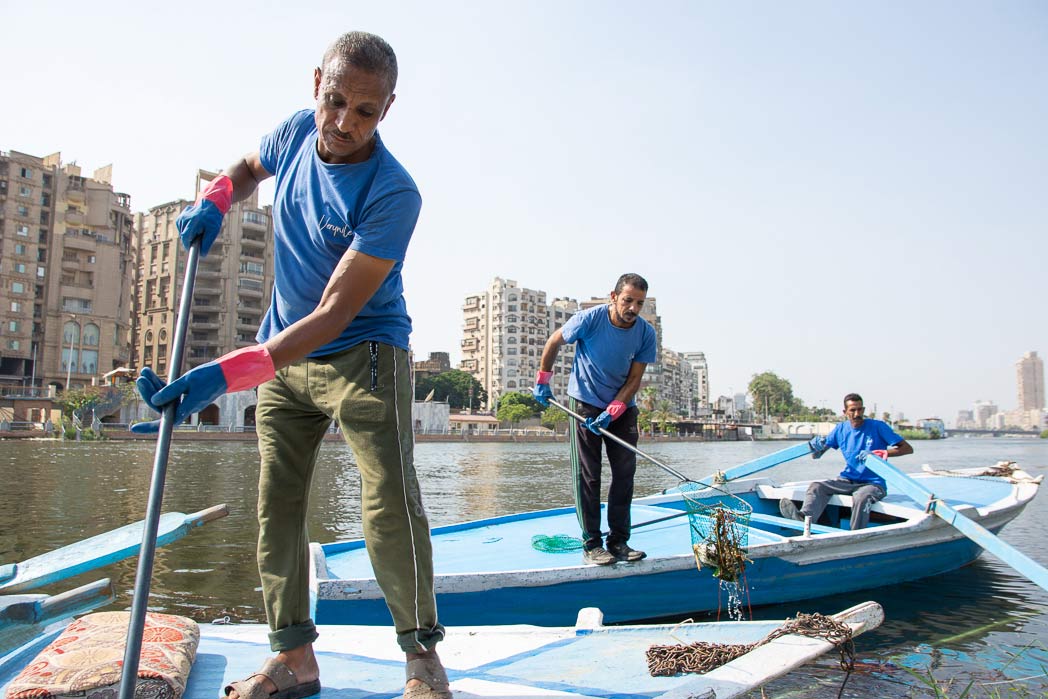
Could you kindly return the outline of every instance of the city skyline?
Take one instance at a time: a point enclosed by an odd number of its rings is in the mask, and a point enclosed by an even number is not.
[[[379,6],[266,8],[235,2],[145,8],[107,2],[61,8],[30,2],[8,8],[9,50],[21,63],[4,78],[7,109],[0,113],[0,148],[44,156],[58,150],[90,172],[112,162],[115,191],[130,194],[134,213],[192,194],[193,172],[224,167],[248,150],[294,110],[311,106],[312,71],[325,47],[342,30],[362,28],[386,37],[399,55],[401,75],[396,102],[380,129],[387,146],[415,177],[424,198],[422,215],[403,271],[415,353],[456,350],[461,334],[461,300],[497,275],[581,300],[630,270],[646,276],[658,301],[670,348],[706,353],[712,395],[744,392],[752,375],[773,370],[807,403],[839,410],[840,396],[856,390],[881,411],[948,420],[980,398],[1014,408],[1016,358],[1048,349],[1048,326],[1039,321],[1048,238],[1044,237],[1048,96],[1039,86],[1048,67],[1048,8],[1037,2],[787,6],[562,4],[542,1],[516,6],[400,2]],[[271,188],[262,188],[259,205],[271,202]],[[196,13],[210,21],[186,23]]]

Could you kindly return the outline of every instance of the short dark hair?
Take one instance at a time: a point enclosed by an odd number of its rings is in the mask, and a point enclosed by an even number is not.
[[[625,286],[632,286],[637,289],[646,293],[648,290],[648,284],[646,280],[638,274],[632,273],[626,273],[619,277],[614,288],[614,293],[619,294]]]
[[[845,408],[848,402],[857,402],[861,404],[864,402],[860,394],[854,393],[849,393],[844,397],[843,401]]]
[[[396,56],[390,45],[382,38],[370,33],[359,31],[353,31],[344,34],[334,41],[324,53],[321,71],[323,72],[331,60],[338,57],[355,67],[365,71],[383,76],[388,81],[390,94],[394,91],[398,76],[398,68]]]

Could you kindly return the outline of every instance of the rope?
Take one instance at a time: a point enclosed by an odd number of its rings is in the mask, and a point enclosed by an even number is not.
[[[783,625],[769,633],[764,639],[750,644],[725,644],[705,642],[649,647],[646,652],[648,670],[651,676],[675,676],[685,673],[706,673],[782,636],[792,634],[824,639],[839,649],[841,669],[849,673],[853,670],[855,658],[852,631],[847,625],[819,613],[805,614],[798,613],[796,618],[786,620]]]

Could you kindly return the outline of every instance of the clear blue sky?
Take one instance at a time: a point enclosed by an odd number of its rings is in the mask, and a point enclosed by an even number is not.
[[[224,167],[296,109],[311,106],[312,71],[327,44],[344,30],[363,29],[383,35],[399,54],[398,96],[380,132],[420,185],[425,204],[404,271],[415,352],[449,351],[457,361],[463,298],[500,276],[557,296],[587,297],[606,292],[620,273],[635,270],[648,278],[662,318],[668,348],[706,351],[714,394],[744,391],[752,375],[769,369],[788,379],[804,401],[836,408],[843,393],[857,390],[879,409],[950,420],[977,398],[1015,408],[1015,362],[1026,350],[1048,354],[1045,269],[1048,251],[1048,4],[1039,1],[804,3],[607,2],[274,3],[233,1],[221,3],[14,3],[5,8],[5,107],[0,112],[0,148],[42,155],[59,150],[87,171],[112,162],[116,189],[129,193],[136,211],[191,194],[195,169]]]

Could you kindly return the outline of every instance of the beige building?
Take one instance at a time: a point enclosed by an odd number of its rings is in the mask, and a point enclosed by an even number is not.
[[[461,369],[471,374],[482,384],[488,395],[488,408],[493,409],[503,392],[530,391],[541,359],[542,349],[554,327],[545,292],[518,287],[517,282],[496,277],[486,291],[467,297],[463,306],[464,316]],[[555,377],[562,377],[564,388],[574,354],[572,349],[566,353],[562,347],[554,372]],[[572,303],[560,299],[553,315],[560,311],[563,325]]]
[[[689,413],[689,417],[702,417],[710,414],[709,378],[707,361],[703,352],[694,351],[682,353],[683,357],[690,365],[694,374],[693,391]]]
[[[235,349],[253,344],[263,315],[269,306],[273,281],[273,239],[271,207],[258,207],[257,193],[234,205],[224,218],[222,230],[208,254],[199,259],[194,285],[182,372],[207,362]],[[148,365],[163,376],[168,372],[188,253],[182,246],[174,223],[188,201],[176,200],[137,214],[135,226],[139,229],[135,302],[136,318],[132,342],[134,366],[138,369]],[[197,177],[197,191],[217,174],[199,170]],[[212,422],[216,417],[203,412],[201,422]]]
[[[1045,388],[1043,360],[1039,357],[1035,351],[1025,353],[1016,363],[1018,398],[1018,411],[1045,410]]]
[[[134,235],[128,195],[113,191],[110,166],[97,169],[89,179],[75,163],[62,164],[60,152],[42,158],[12,151],[0,154],[0,370],[0,383],[23,390],[73,387],[97,383],[103,374],[127,364],[130,314],[132,242]]]

